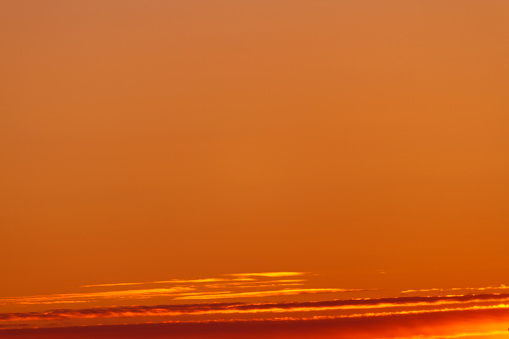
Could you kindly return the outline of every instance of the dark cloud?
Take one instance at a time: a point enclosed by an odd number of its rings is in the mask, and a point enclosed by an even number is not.
[[[82,309],[59,309],[41,312],[7,313],[0,314],[0,321],[52,320],[61,319],[102,318],[130,317],[143,316],[200,314],[206,312],[215,313],[260,311],[274,309],[285,310],[289,312],[309,309],[318,310],[322,308],[347,307],[355,308],[372,307],[388,307],[461,303],[490,301],[495,302],[509,299],[509,294],[482,294],[478,295],[444,296],[422,297],[398,297],[371,299],[354,299],[308,302],[294,302],[255,304],[235,303],[214,303],[171,305],[141,306],[129,306]]]
[[[132,339],[136,338],[153,339],[171,338],[176,339],[184,338],[189,339],[229,339],[238,338],[253,339],[257,338],[272,339],[288,339],[292,338],[313,339],[324,339],[334,337],[349,339],[410,337],[420,335],[426,336],[445,335],[457,333],[469,333],[487,329],[487,325],[491,325],[490,330],[505,330],[505,323],[509,316],[509,309],[489,309],[486,310],[448,311],[417,314],[402,314],[382,316],[369,316],[354,318],[340,318],[297,320],[261,320],[171,323],[127,325],[97,326],[35,329],[0,330],[0,338],[11,339],[19,339],[46,338],[59,339],[63,338],[84,339],[92,338],[96,339],[111,338]]]

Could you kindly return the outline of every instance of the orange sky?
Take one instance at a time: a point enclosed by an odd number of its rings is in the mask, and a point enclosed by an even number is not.
[[[502,293],[508,281],[509,197],[509,2],[505,0],[476,1],[336,0],[307,1],[95,0],[5,0],[0,3],[0,296],[0,316],[17,312],[40,312],[57,308],[87,309],[113,306],[224,302],[297,302],[360,298],[402,297],[407,289],[420,296],[453,294]],[[235,274],[249,272],[304,272],[284,277],[248,276],[257,287],[233,285]],[[193,300],[169,293],[178,280],[179,293],[193,293]],[[201,279],[215,279],[226,285],[208,286]],[[214,297],[228,291],[228,300]]]

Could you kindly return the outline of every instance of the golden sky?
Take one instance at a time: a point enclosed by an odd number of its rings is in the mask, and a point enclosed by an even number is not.
[[[61,327],[82,325],[72,337],[101,338],[102,324],[109,324],[122,336],[124,323],[148,337],[145,322],[156,323],[153,334],[171,332],[202,338],[209,337],[317,338],[337,333],[358,338],[447,338],[506,337],[509,296],[509,251],[509,2],[505,0],[384,0],[255,0],[44,0],[5,0],[0,3],[0,329],[0,337],[39,335],[19,332],[22,327]],[[238,310],[236,304],[264,306]],[[369,300],[364,306],[352,301]]]

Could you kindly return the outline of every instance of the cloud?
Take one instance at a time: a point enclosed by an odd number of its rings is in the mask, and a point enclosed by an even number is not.
[[[219,282],[223,282],[228,281],[227,279],[215,278],[205,278],[203,279],[192,279],[186,280],[178,279],[158,281],[146,282],[141,282],[119,283],[97,284],[91,285],[87,285],[79,286],[84,288],[95,287],[110,287],[125,286],[138,285],[161,284],[185,284],[202,283]]]
[[[256,298],[274,296],[283,296],[308,294],[329,293],[358,292],[365,290],[359,289],[316,289],[311,288],[289,289],[288,288],[245,292],[234,292],[227,290],[214,290],[212,286],[206,286],[210,290],[201,292],[195,288],[190,286],[184,287],[144,289],[96,292],[43,295],[31,296],[0,298],[0,305],[16,304],[21,305],[64,304],[85,303],[105,299],[119,300],[134,299],[147,299],[159,297],[168,297],[174,300],[208,300],[238,298]],[[286,283],[270,285],[263,284],[258,287],[270,287],[274,288],[286,286]],[[246,288],[246,286],[238,286],[234,288]]]
[[[92,338],[96,339],[111,338],[133,339],[138,338],[150,339],[170,337],[176,339],[184,338],[189,339],[228,339],[239,338],[252,339],[256,338],[273,339],[326,339],[339,337],[346,339],[389,338],[456,338],[470,334],[487,335],[503,333],[509,313],[509,308],[492,308],[459,310],[455,309],[438,311],[428,310],[418,313],[388,313],[355,317],[328,317],[305,319],[297,319],[291,318],[271,320],[180,322],[128,325],[90,326],[55,328],[0,330],[0,338],[8,339],[50,338],[54,339],[67,338],[79,339]]]
[[[113,291],[99,292],[77,293],[42,295],[19,297],[0,298],[0,304],[20,304],[24,305],[33,304],[44,304],[67,303],[81,303],[88,302],[95,299],[145,299],[157,296],[174,296],[180,293],[190,291],[194,289],[187,287],[176,287],[172,288],[165,288],[145,289],[129,290]]]
[[[365,290],[359,289],[322,289],[304,288],[299,289],[287,289],[266,291],[244,292],[225,293],[225,292],[214,294],[193,294],[175,297],[174,300],[197,300],[201,299],[210,300],[219,299],[242,298],[263,297],[274,296],[297,295],[309,294],[328,293],[358,292]]]
[[[263,272],[259,273],[243,273],[227,274],[228,276],[243,277],[273,277],[271,278],[277,277],[281,277],[298,276],[306,274],[306,272]]]
[[[73,304],[103,302],[107,300],[116,304],[121,300],[136,299],[152,299],[164,297],[170,300],[208,300],[232,298],[253,298],[307,294],[352,292],[362,290],[333,288],[296,288],[305,284],[309,285],[309,281],[303,277],[296,279],[294,277],[308,274],[303,272],[262,272],[260,273],[245,273],[225,274],[220,277],[193,279],[181,279],[161,280],[149,282],[124,282],[86,285],[80,287],[103,289],[101,291],[29,296],[0,298],[0,305],[34,305],[57,304]],[[128,286],[150,285],[165,284],[169,286],[144,286],[147,288],[131,289],[124,289]]]
[[[288,313],[302,312],[315,314],[320,311],[343,310],[355,310],[360,311],[368,309],[383,309],[399,307],[421,307],[426,306],[461,305],[475,303],[497,303],[509,301],[509,294],[485,294],[481,295],[447,296],[439,297],[403,297],[368,299],[354,299],[302,302],[260,303],[253,304],[239,303],[214,303],[148,306],[126,306],[80,309],[59,309],[42,312],[8,313],[0,313],[0,322],[79,319],[118,318],[157,316],[164,316],[168,317],[186,315],[217,314],[215,315],[234,314]],[[427,313],[429,309],[400,311],[406,313]],[[487,306],[470,306],[479,309],[483,307],[492,308],[504,308],[499,305],[489,305]],[[461,306],[455,310],[466,310],[471,308]],[[348,317],[364,316],[361,314],[349,314]],[[379,315],[396,314],[394,313],[380,312]],[[432,309],[431,312],[439,312],[441,309]]]
[[[434,292],[439,292],[462,291],[476,291],[478,292],[496,290],[505,290],[509,289],[509,287],[503,284],[501,285],[496,286],[478,287],[473,288],[471,287],[466,287],[444,288],[439,288],[417,289],[412,289],[401,291],[401,293],[406,294],[411,293]]]
[[[306,274],[305,272],[261,272],[257,273],[242,273],[224,274],[222,278],[213,278],[191,279],[176,279],[141,282],[123,282],[115,283],[93,284],[79,286],[84,288],[97,287],[111,287],[128,286],[139,285],[162,284],[195,284],[217,282],[251,281],[261,278],[274,278],[283,277],[298,276]]]

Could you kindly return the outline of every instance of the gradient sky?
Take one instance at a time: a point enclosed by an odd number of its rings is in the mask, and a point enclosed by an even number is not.
[[[82,325],[83,314],[97,313],[97,308],[185,305],[186,314],[198,304],[222,303],[269,304],[396,298],[379,314],[362,318],[386,338],[489,333],[494,338],[507,330],[509,311],[502,308],[509,272],[509,0],[384,0],[277,0],[85,0],[3,0],[0,5],[0,328],[51,327]],[[204,337],[197,328],[212,319],[227,322],[219,337],[238,336],[237,330],[268,338],[269,327],[275,338],[343,330],[358,338],[375,338],[373,332],[360,334],[349,316],[373,310],[291,310],[292,326],[263,311],[256,323],[244,313],[226,317],[223,309],[185,318],[128,316],[131,324],[162,321],[186,322],[194,332],[181,335]],[[474,302],[459,300],[452,311],[423,312],[435,308],[420,304],[409,307],[405,297],[444,297],[451,295],[488,295]],[[69,320],[33,318],[33,314],[58,309],[83,310]],[[128,322],[124,313],[85,323],[92,327],[114,317],[113,325]],[[299,325],[314,316],[330,316],[325,322]],[[423,317],[435,326],[422,327],[413,317]],[[430,328],[442,328],[453,319],[459,324],[434,333]],[[409,331],[393,332],[395,324],[408,324]],[[91,327],[84,338],[101,336]],[[25,320],[13,320],[13,313],[25,314]],[[460,328],[471,323],[469,331]]]

